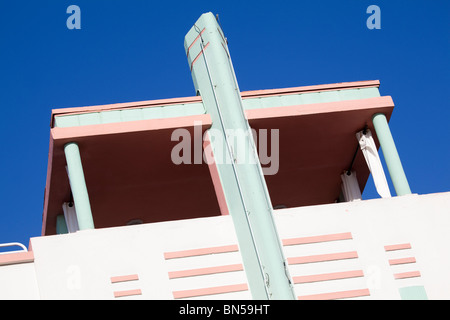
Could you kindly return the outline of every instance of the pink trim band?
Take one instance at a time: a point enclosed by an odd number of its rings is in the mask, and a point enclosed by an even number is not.
[[[187,51],[187,57],[189,54],[189,52],[192,47],[201,36],[205,30],[207,28],[204,28],[194,40],[188,48]]]
[[[166,130],[189,127],[194,127],[197,123],[201,123],[202,127],[206,129],[210,127],[212,123],[211,117],[207,114],[200,115],[162,119],[138,120],[135,121],[101,124],[65,128],[59,127],[55,127],[51,129],[51,136],[54,140],[56,144],[60,140],[72,140],[78,138],[114,134],[138,132],[156,130]]]
[[[310,295],[303,296],[299,296],[298,299],[301,300],[326,300],[339,299],[350,298],[366,296],[370,296],[370,292],[369,289],[359,289],[357,290],[353,290],[337,292],[326,293]]]
[[[130,290],[116,291],[114,292],[114,296],[115,298],[128,296],[141,295],[142,293],[141,289],[133,289],[135,290]]]
[[[305,104],[301,105],[285,106],[272,107],[268,108],[250,109],[245,110],[245,114],[249,120],[286,117],[299,116],[327,113],[362,110],[369,109],[377,109],[378,112],[382,108],[388,110],[395,107],[391,96],[382,96],[380,97],[368,98],[364,99],[339,101],[319,103]]]
[[[191,69],[192,72],[193,66],[194,64],[205,51],[208,46],[209,46],[209,41],[202,49],[200,52],[192,62],[191,65],[190,69]]]
[[[132,274],[134,275],[117,276],[113,277],[110,278],[111,282],[111,283],[115,283],[128,281],[139,280],[139,278],[137,274]]]
[[[416,261],[415,257],[405,257],[407,258],[391,259],[389,260],[389,264],[392,265],[404,264],[411,263],[415,263]]]
[[[190,250],[186,250],[171,252],[166,252],[164,253],[164,257],[166,260],[170,259],[187,257],[203,255],[220,253],[235,252],[239,251],[239,249],[237,245],[228,245],[226,246],[222,246],[206,248],[194,249]]]
[[[403,243],[405,244],[400,244],[390,245],[384,246],[385,251],[391,251],[407,249],[411,249],[411,244],[409,243]]]
[[[285,246],[293,245],[306,244],[322,242],[341,240],[345,240],[352,239],[352,234],[349,232],[345,233],[341,233],[324,235],[305,237],[286,239],[282,241]]]
[[[356,251],[352,251],[350,252],[346,252],[336,253],[326,254],[316,255],[297,257],[288,258],[288,264],[297,264],[310,263],[327,261],[340,260],[347,259],[358,258],[358,255]]]
[[[53,109],[50,124],[53,129],[54,125],[54,116],[73,114],[79,114],[93,112],[98,112],[106,110],[113,110],[129,108],[135,108],[170,105],[173,104],[202,102],[201,96],[196,96],[192,97],[188,97],[165,99],[121,103],[93,106]],[[308,92],[316,92],[340,90],[361,88],[374,87],[379,87],[380,83],[378,79],[373,81],[365,81],[349,82],[330,84],[308,86],[277,89],[246,91],[240,92],[243,99],[249,98],[273,96],[276,95],[281,95],[296,94]]]
[[[192,297],[200,296],[217,294],[235,292],[244,291],[248,291],[248,284],[236,284],[234,285],[230,285],[214,287],[197,289],[190,290],[174,291],[173,294],[174,298],[176,299]]]
[[[421,276],[420,271],[413,271],[409,272],[399,273],[394,274],[394,278],[397,279],[403,279],[408,278],[419,277]]]
[[[243,271],[243,265],[241,264],[232,264],[234,265],[229,265],[213,267],[202,268],[186,270],[176,271],[169,272],[169,279],[173,279],[178,278],[196,276],[214,274],[227,272],[242,271]]]
[[[296,284],[324,281],[342,279],[354,278],[359,277],[363,277],[364,275],[363,271],[361,270],[355,270],[353,271],[340,272],[321,274],[311,275],[305,276],[301,276],[293,277],[293,282]]]
[[[26,251],[22,252],[10,253],[1,254],[0,257],[0,266],[5,265],[16,264],[34,262],[34,255],[32,251]]]

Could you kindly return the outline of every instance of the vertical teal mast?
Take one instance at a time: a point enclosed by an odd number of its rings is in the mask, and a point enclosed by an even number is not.
[[[220,27],[212,13],[206,13],[201,16],[185,37],[185,48],[195,87],[202,98],[205,107],[213,122],[210,133],[214,132],[211,143],[229,211],[233,220],[251,292],[254,299],[296,299],[281,244],[273,218],[273,209],[249,125],[244,112],[240,93],[231,61],[226,40]]]
[[[411,193],[410,187],[408,182],[397,150],[385,115],[381,113],[376,113],[372,119],[374,126],[383,154],[393,185],[396,191],[397,196],[407,195]]]
[[[79,148],[77,144],[72,142],[65,145],[64,149],[67,165],[67,169],[69,177],[70,185],[74,201],[78,223],[80,230],[94,229],[94,224],[91,209],[88,193],[85,181]]]

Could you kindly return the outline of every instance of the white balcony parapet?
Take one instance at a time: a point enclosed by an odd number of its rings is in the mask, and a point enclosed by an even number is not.
[[[230,215],[192,219],[109,228],[84,230],[68,234],[31,238],[32,251],[10,254],[10,259],[0,266],[0,298],[67,299],[252,299],[234,227]],[[275,210],[275,219],[297,299],[373,299],[377,300],[428,299],[450,299],[450,255],[448,251],[450,240],[450,192],[424,195],[415,194],[397,197]],[[25,261],[20,255],[32,255]],[[0,260],[9,256],[1,255]]]

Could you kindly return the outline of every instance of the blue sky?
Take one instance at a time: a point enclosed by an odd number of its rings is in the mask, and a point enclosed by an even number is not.
[[[241,91],[267,89],[363,80],[381,80],[381,95],[391,95],[396,106],[390,124],[412,191],[420,194],[450,191],[449,131],[450,107],[448,92],[450,85],[450,0],[416,1],[345,0],[341,1],[218,1],[70,0],[10,1],[0,0],[0,124],[1,136],[0,243],[18,241],[28,245],[29,239],[40,235],[48,152],[51,109],[58,108],[190,96],[195,94],[183,46],[184,36],[200,15],[209,11],[219,15],[228,43]],[[70,30],[66,27],[67,7],[73,4],[81,7],[81,30]],[[381,8],[381,30],[370,30],[366,27],[367,7],[374,4]],[[370,180],[364,193],[365,198],[376,197]]]

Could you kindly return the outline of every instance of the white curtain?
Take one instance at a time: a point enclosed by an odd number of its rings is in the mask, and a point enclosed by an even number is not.
[[[344,172],[341,176],[342,184],[342,191],[344,198],[346,202],[350,202],[360,200],[362,199],[362,197],[358,182],[356,176],[356,172],[352,171],[351,171],[349,175],[348,172]]]
[[[356,133],[356,136],[374,181],[376,189],[379,195],[383,198],[387,198],[391,197],[391,195],[384,171],[382,166],[376,146],[370,130],[367,130],[364,135],[363,131]]]
[[[67,227],[69,233],[72,233],[78,231],[79,229],[76,213],[75,204],[74,206],[73,202],[71,207],[68,202],[64,202],[66,203],[63,203],[63,207],[64,215]]]

